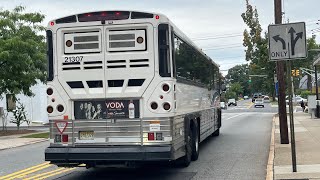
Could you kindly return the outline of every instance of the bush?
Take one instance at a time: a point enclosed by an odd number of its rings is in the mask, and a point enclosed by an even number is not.
[[[309,96],[307,95],[311,95],[314,93],[309,92],[311,91],[305,90],[303,92],[302,90],[300,95],[302,98],[306,98]]]

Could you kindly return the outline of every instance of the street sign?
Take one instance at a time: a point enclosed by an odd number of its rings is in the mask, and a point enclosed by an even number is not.
[[[270,60],[274,61],[283,60],[299,59],[306,58],[307,56],[307,49],[305,23],[303,22],[299,22],[297,23],[281,24],[269,25],[268,29],[269,39],[269,54]]]

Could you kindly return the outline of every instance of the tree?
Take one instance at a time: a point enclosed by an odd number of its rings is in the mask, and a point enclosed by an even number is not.
[[[258,12],[256,8],[254,8],[249,4],[249,0],[246,0],[246,12],[241,15],[242,18],[246,25],[248,26],[249,30],[245,29],[243,35],[244,37],[243,42],[243,46],[247,48],[245,51],[246,60],[250,62],[250,75],[266,75],[266,78],[257,77],[253,77],[251,85],[252,91],[257,92],[263,92],[263,93],[275,95],[274,91],[274,87],[273,78],[275,71],[275,63],[270,61],[269,62],[268,49],[268,34],[264,32],[264,36],[262,38],[262,29],[259,20]]]
[[[28,120],[29,121],[26,116],[25,107],[22,103],[18,101],[18,105],[15,110],[12,111],[12,112],[14,116],[15,117],[13,117],[11,122],[17,125],[17,129],[19,130],[20,126],[23,122],[27,122],[29,126]]]
[[[30,87],[37,84],[37,79],[45,83],[46,75],[46,53],[45,39],[43,35],[39,34],[46,29],[40,24],[44,19],[44,15],[36,12],[34,13],[25,13],[25,7],[21,6],[18,6],[11,11],[7,10],[0,10],[0,96],[3,94],[17,94],[21,93],[28,96],[33,96]]]
[[[242,94],[247,95],[251,94],[250,88],[249,77],[249,67],[247,64],[243,64],[241,65],[237,65],[233,67],[228,70],[228,74],[226,76],[226,80],[227,78],[228,82],[235,83],[239,83],[242,88],[243,88],[243,92],[240,93],[244,93]]]

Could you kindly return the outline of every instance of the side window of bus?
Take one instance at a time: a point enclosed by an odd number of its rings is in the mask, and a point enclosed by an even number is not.
[[[169,44],[169,28],[168,24],[160,24],[158,27],[158,39],[159,57],[159,73],[161,77],[171,77],[170,55]]]
[[[212,68],[214,68],[213,64],[202,54],[199,52],[194,48],[185,42],[177,36],[175,36],[174,41],[174,46],[175,48],[174,53],[174,57],[176,65],[176,68],[177,78],[181,78],[187,80],[192,81],[203,86],[205,86],[209,88],[207,89],[212,89],[213,83],[213,72]]]

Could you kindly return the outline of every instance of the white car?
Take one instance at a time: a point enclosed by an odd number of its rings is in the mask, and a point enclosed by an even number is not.
[[[227,109],[227,106],[225,102],[220,102],[220,105],[221,109]]]
[[[259,107],[264,107],[264,100],[261,98],[257,98],[256,100],[255,98],[254,106],[256,107],[261,106]]]
[[[292,99],[293,103],[295,103],[295,102],[300,105],[303,100],[304,104],[308,103],[307,102],[307,99],[305,99],[299,96],[296,96],[296,97]],[[286,104],[289,104],[289,99],[290,98],[286,97]]]
[[[250,98],[248,96],[244,96],[245,101],[246,100]]]
[[[237,106],[237,103],[235,99],[229,99],[228,102],[228,106],[232,105]]]
[[[266,103],[270,103],[270,97],[268,96],[264,96],[263,101]]]

